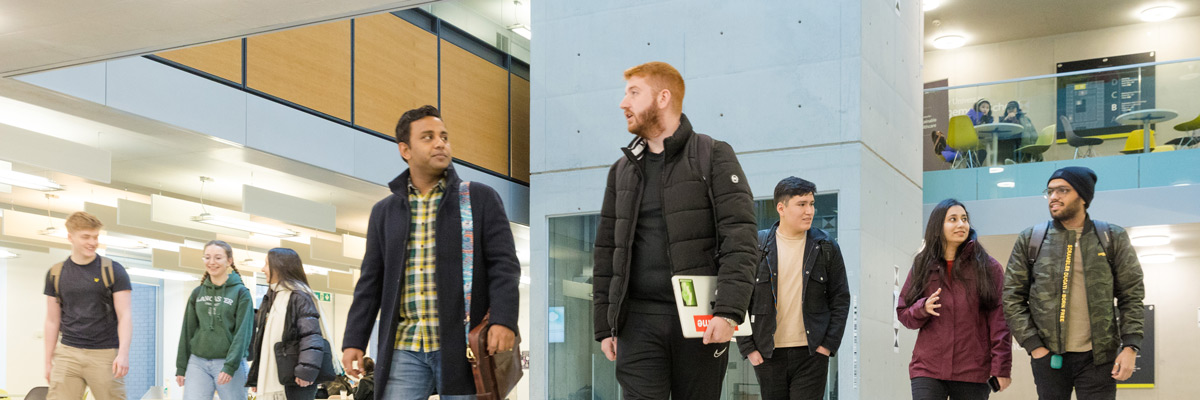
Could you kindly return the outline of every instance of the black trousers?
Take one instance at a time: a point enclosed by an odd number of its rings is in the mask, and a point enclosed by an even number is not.
[[[1071,352],[1063,354],[1063,364],[1061,369],[1051,369],[1050,362],[1052,355],[1048,355],[1039,359],[1032,359],[1031,364],[1038,395],[1040,400],[1069,400],[1073,389],[1078,399],[1090,399],[1110,400],[1116,398],[1116,381],[1111,375],[1112,364],[1108,363],[1097,365],[1093,364],[1093,352]]]
[[[926,377],[911,378],[912,398],[916,400],[953,400],[985,400],[989,398],[991,389],[987,383],[966,382],[942,380]]]
[[[763,400],[795,400],[802,399],[823,400],[828,373],[829,357],[816,352],[810,355],[808,347],[775,348],[771,358],[764,358],[763,364],[753,367],[759,384]]]
[[[704,345],[701,338],[691,339],[683,338],[678,317],[674,315],[643,314],[631,309],[617,341],[616,377],[623,390],[623,398],[631,400],[665,400],[670,399],[719,400],[728,362],[730,343]]]

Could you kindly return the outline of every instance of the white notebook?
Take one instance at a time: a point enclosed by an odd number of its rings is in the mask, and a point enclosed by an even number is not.
[[[671,278],[674,296],[684,338],[702,338],[712,318],[717,282],[717,277],[712,276],[678,275]],[[746,317],[741,325],[736,328],[734,336],[748,336],[752,333],[750,318]],[[716,323],[728,323],[719,319]]]

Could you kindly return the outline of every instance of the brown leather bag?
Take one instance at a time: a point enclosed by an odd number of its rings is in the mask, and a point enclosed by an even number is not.
[[[523,375],[520,357],[518,351],[521,340],[519,335],[515,335],[512,349],[491,355],[487,350],[487,333],[490,326],[490,312],[476,327],[471,330],[468,336],[469,347],[467,351],[468,360],[471,365],[476,389],[476,395],[479,400],[502,400],[511,392]]]

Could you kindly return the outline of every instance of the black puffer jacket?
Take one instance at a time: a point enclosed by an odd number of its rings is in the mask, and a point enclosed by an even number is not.
[[[319,317],[319,312],[312,296],[300,291],[294,291],[290,297],[285,320],[285,327],[282,342],[299,340],[299,358],[294,374],[297,378],[310,382],[315,381],[321,367],[323,352],[322,336]],[[260,355],[263,343],[263,337],[267,319],[276,295],[276,291],[270,290],[262,302],[255,321],[255,327],[248,358],[251,363],[246,382],[246,387],[256,387],[258,380]],[[296,385],[293,381],[290,385]]]
[[[757,258],[756,233],[752,195],[746,178],[731,146],[721,141],[712,141],[710,178],[703,175],[696,162],[698,141],[712,139],[694,132],[686,116],[681,116],[679,128],[665,142],[662,190],[662,208],[667,232],[668,256],[674,275],[698,275],[719,276],[714,314],[741,322],[750,301]],[[626,312],[622,307],[629,285],[632,248],[643,189],[641,159],[647,148],[645,141],[639,138],[623,149],[625,155],[610,168],[595,245],[593,293],[595,338],[599,341],[618,334]],[[710,200],[707,181],[711,183],[713,204]],[[721,243],[717,243],[718,229],[713,225],[718,223]]]
[[[824,346],[835,356],[844,335],[851,299],[845,265],[839,245],[822,230],[812,226],[807,233],[803,261],[804,281],[801,290],[804,325],[809,354],[814,354],[819,346]],[[759,262],[756,285],[750,311],[752,317],[752,336],[738,338],[738,346],[744,357],[748,357],[753,351],[759,351],[764,358],[772,358],[775,347],[774,336],[777,326],[777,302],[779,261],[776,238],[777,223],[771,229],[759,231],[759,242],[766,250],[765,257]]]

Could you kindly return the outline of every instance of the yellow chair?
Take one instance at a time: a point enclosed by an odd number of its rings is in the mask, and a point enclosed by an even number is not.
[[[1032,160],[1035,156],[1039,156],[1046,152],[1053,144],[1056,138],[1057,125],[1050,125],[1042,129],[1039,133],[1038,138],[1035,144],[1028,145],[1020,147],[1017,151],[1019,155],[1019,159],[1024,159],[1027,155]]]
[[[957,154],[951,168],[956,168],[960,160],[964,162],[967,168],[971,168],[980,166],[975,154],[976,151],[984,148],[984,144],[980,140],[969,116],[964,115],[952,117],[949,122],[949,131],[946,144],[956,150]]]
[[[1200,144],[1200,137],[1196,136],[1196,131],[1200,129],[1200,115],[1195,118],[1196,119],[1175,125],[1174,130],[1182,132],[1189,132],[1188,136],[1173,139],[1167,142],[1168,145],[1174,145],[1180,148],[1191,147]]]
[[[1143,130],[1139,129],[1131,132],[1127,138],[1124,148],[1121,152],[1125,154],[1131,154],[1142,153],[1145,145],[1144,143]],[[1155,139],[1155,134],[1152,129],[1150,132],[1150,151],[1153,152],[1156,146]]]
[[[1152,150],[1152,153],[1156,153],[1172,151],[1176,150],[1176,147],[1173,145],[1162,145],[1157,147]]]

